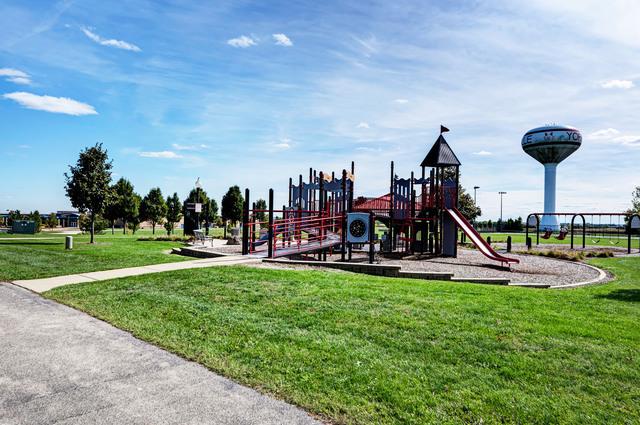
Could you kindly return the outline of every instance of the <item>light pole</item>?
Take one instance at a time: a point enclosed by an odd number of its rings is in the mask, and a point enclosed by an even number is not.
[[[501,192],[498,192],[500,196],[500,227],[499,231],[501,231],[503,226],[503,195],[507,194],[507,192],[503,191],[499,191]]]
[[[477,186],[475,186],[473,187],[474,191],[474,205],[477,206],[476,196],[477,192],[477,190],[481,187]]]

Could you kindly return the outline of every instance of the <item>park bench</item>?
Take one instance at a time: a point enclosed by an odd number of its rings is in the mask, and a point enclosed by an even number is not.
[[[213,244],[213,237],[211,236],[206,236],[204,232],[201,230],[194,230],[194,235],[195,237],[194,244],[197,244],[206,245],[207,241],[210,241],[212,246]]]

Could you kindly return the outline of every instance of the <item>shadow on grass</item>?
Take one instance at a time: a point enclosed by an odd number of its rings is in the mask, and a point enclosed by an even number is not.
[[[619,301],[634,302],[640,302],[640,289],[618,289],[620,290],[615,290],[607,294],[597,295],[597,298],[603,298],[615,300]]]

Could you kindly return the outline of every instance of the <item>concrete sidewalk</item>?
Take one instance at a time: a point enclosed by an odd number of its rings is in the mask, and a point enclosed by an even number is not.
[[[14,284],[38,293],[41,293],[59,286],[96,281],[161,272],[198,268],[231,265],[242,264],[262,261],[259,259],[238,255],[221,257],[152,265],[85,273],[30,280],[18,280],[13,282]]]
[[[258,393],[213,373],[202,367],[135,338],[129,334],[80,312],[48,300],[10,284],[0,283],[0,425],[19,424],[232,424],[320,424],[302,410]]]

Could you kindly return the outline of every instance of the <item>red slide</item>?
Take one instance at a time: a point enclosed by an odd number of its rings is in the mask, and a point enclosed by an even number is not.
[[[471,240],[478,249],[487,257],[492,260],[501,262],[502,264],[506,263],[509,265],[512,263],[519,263],[519,260],[514,258],[505,257],[497,253],[482,237],[456,208],[446,209],[447,213],[453,218],[456,223]]]

